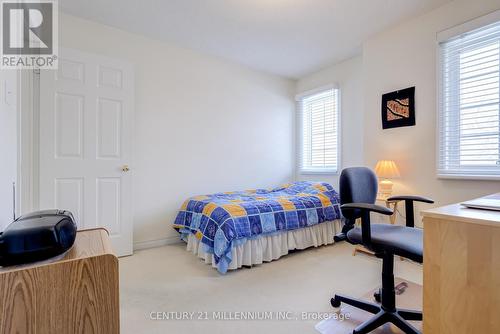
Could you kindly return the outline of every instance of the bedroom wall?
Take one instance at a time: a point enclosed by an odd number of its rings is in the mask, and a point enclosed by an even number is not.
[[[357,56],[326,68],[302,78],[297,81],[296,90],[297,94],[331,84],[336,83],[340,87],[341,103],[341,168],[363,165],[364,161],[363,152],[363,124],[362,75],[363,74],[362,61],[362,56]],[[316,180],[328,182],[338,188],[338,175],[301,175],[296,168],[296,178],[300,180]],[[299,129],[296,129],[298,135]]]
[[[422,16],[410,20],[373,37],[363,45],[364,90],[364,108],[365,132],[364,141],[365,165],[374,166],[378,159],[394,159],[399,165],[402,177],[395,182],[394,193],[412,193],[428,195],[437,200],[436,206],[460,201],[500,191],[499,181],[445,180],[436,178],[436,33],[442,31],[493,11],[500,8],[500,2],[496,0],[456,0]],[[382,130],[380,112],[381,94],[410,86],[416,86],[416,126]]]
[[[62,14],[59,27],[61,46],[131,61],[135,67],[135,159],[130,165],[134,178],[134,247],[144,247],[160,245],[168,241],[177,240],[177,235],[170,225],[184,199],[192,195],[260,187],[273,187],[293,179],[293,152],[294,106],[293,102],[294,82],[246,68],[214,57],[160,42],[99,24]]]
[[[17,71],[9,70],[0,70],[0,157],[2,157],[2,162],[0,165],[0,232],[13,221],[13,182],[17,181],[17,120]]]

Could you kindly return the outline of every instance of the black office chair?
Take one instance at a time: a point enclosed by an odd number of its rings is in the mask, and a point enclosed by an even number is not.
[[[387,199],[393,201],[405,200],[406,214],[406,226],[383,224],[370,225],[370,211],[386,215],[394,214],[391,209],[374,204],[376,199],[377,189],[377,179],[375,175],[369,168],[361,167],[343,169],[340,178],[340,200],[342,213],[346,219],[342,232],[335,237],[335,241],[346,240],[352,244],[360,244],[374,252],[376,256],[383,259],[382,272],[381,305],[351,298],[336,294],[331,300],[331,305],[339,308],[342,302],[376,315],[352,331],[357,334],[368,333],[386,323],[391,322],[406,333],[420,333],[407,320],[422,320],[422,313],[418,311],[397,309],[395,303],[394,266],[394,255],[398,255],[420,263],[423,261],[423,249],[422,230],[414,228],[413,205],[414,201],[429,203],[433,203],[432,199],[416,196],[395,196]],[[356,218],[361,218],[361,228],[355,227]]]

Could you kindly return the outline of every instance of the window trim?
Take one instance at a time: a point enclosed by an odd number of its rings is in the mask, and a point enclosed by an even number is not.
[[[452,180],[486,180],[484,181],[490,180],[499,181],[500,179],[500,175],[496,175],[492,174],[493,175],[479,174],[464,174],[466,173],[449,174],[437,173],[437,177],[438,179],[447,180],[447,179]]]
[[[479,17],[458,25],[436,33],[436,48],[435,52],[436,66],[436,80],[437,84],[436,91],[436,146],[435,158],[436,163],[435,168],[437,178],[444,180],[450,179],[469,180],[492,180],[496,181],[500,180],[500,172],[496,171],[492,174],[472,170],[451,170],[445,174],[440,168],[440,151],[441,141],[440,136],[441,122],[440,118],[441,114],[440,104],[443,93],[443,83],[442,76],[443,66],[440,55],[441,55],[440,43],[444,42],[457,36],[494,23],[500,21],[500,9],[486,15]]]
[[[302,175],[339,175],[342,168],[342,140],[341,142],[342,134],[342,116],[341,118],[342,110],[342,105],[341,90],[338,84],[331,84],[321,86],[317,88],[300,93],[295,96],[296,106],[296,112],[297,128],[296,133],[297,135],[295,157],[296,155],[296,166],[297,174]],[[302,163],[301,158],[302,158],[303,140],[303,120],[301,106],[301,101],[306,98],[313,95],[326,91],[332,89],[337,91],[337,131],[336,135],[337,143],[337,169],[325,168],[301,168]]]

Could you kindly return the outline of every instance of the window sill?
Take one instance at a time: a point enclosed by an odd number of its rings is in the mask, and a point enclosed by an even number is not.
[[[337,175],[339,174],[338,171],[330,170],[299,170],[299,174],[302,175]]]
[[[439,179],[447,179],[468,180],[483,180],[488,181],[486,180],[500,181],[500,175],[479,175],[459,174],[438,174],[437,177]]]

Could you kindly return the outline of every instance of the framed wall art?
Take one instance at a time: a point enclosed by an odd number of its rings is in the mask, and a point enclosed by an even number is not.
[[[382,125],[384,130],[385,129],[408,126],[415,126],[415,87],[408,88],[388,93],[382,95]]]

